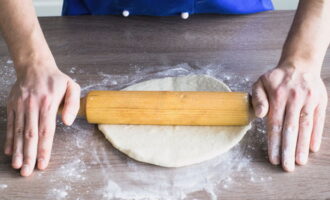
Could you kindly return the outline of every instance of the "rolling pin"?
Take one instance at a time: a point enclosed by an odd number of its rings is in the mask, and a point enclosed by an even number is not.
[[[239,92],[210,92],[188,91],[181,92],[171,91],[92,91],[82,98],[78,116],[86,118],[89,123],[106,124],[123,124],[146,125],[206,125],[210,126],[217,125],[245,125],[249,123],[249,111],[248,94]]]

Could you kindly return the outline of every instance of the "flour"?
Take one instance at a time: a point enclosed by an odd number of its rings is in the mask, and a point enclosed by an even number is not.
[[[13,64],[13,61],[10,59],[9,59],[5,62],[8,64]]]
[[[0,84],[2,88],[0,91],[0,106],[5,106],[6,104],[6,97],[8,96],[8,92],[9,92],[12,85],[16,80],[16,77],[14,68],[12,62],[9,61],[11,60],[4,61],[7,59],[0,59]]]
[[[87,178],[83,175],[86,171],[86,167],[84,162],[80,159],[75,159],[69,163],[62,165],[56,172],[56,177],[61,177],[66,180],[69,181],[74,182],[83,181]],[[53,180],[55,179],[51,179],[51,181]]]
[[[106,141],[102,134],[97,131],[95,126],[88,124],[83,119],[79,119],[70,127],[65,127],[61,121],[57,122],[59,133],[55,135],[56,144],[53,148],[53,155],[66,152],[64,156],[51,163],[50,169],[43,171],[36,171],[34,177],[48,186],[46,199],[87,199],[174,199],[195,199],[194,194],[199,191],[203,199],[220,199],[223,192],[233,190],[247,184],[261,184],[265,187],[271,183],[273,177],[263,175],[262,169],[255,169],[255,155],[260,152],[264,157],[263,162],[267,162],[265,127],[264,122],[259,119],[254,121],[252,128],[246,135],[241,142],[228,152],[211,160],[203,163],[181,168],[169,169],[137,162],[127,157],[116,150]],[[234,91],[248,91],[252,83],[249,77],[243,77],[225,71],[221,65],[200,65],[192,66],[186,63],[173,66],[159,66],[146,68],[137,66],[129,74],[109,74],[102,72],[97,74],[99,81],[89,80],[87,76],[80,76],[88,73],[76,66],[65,72],[80,83],[80,77],[83,77],[82,91],[83,95],[92,90],[118,90],[135,83],[147,80],[172,76],[184,76],[192,74],[203,74],[212,76],[223,81]],[[15,80],[15,73],[11,63],[7,63],[8,59],[1,59],[0,64],[0,83],[3,88],[0,95],[1,106],[5,106],[5,98]],[[0,189],[10,187],[10,183],[4,187],[0,185]],[[25,191],[27,188],[19,188]]]
[[[0,190],[6,189],[8,186],[7,184],[0,184]]]
[[[65,186],[61,188],[54,188],[49,191],[48,196],[49,199],[54,199],[58,200],[65,199],[68,195],[68,191],[72,190],[70,186]]]

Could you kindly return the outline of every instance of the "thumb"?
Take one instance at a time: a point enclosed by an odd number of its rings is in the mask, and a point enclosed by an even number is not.
[[[62,112],[62,121],[68,126],[72,124],[75,119],[77,114],[79,110],[80,104],[80,86],[76,83],[70,80],[71,81],[68,81],[66,93],[64,99],[64,104]]]
[[[255,113],[255,114],[258,118],[262,118],[266,116],[268,112],[269,108],[269,105],[267,95],[262,83],[260,79],[253,85],[252,94],[252,102]]]

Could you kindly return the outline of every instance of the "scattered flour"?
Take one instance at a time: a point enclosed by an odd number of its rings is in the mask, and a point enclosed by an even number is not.
[[[9,59],[5,62],[8,64],[13,64],[13,61],[10,59]]]
[[[240,143],[228,152],[214,159],[203,163],[181,168],[163,168],[134,161],[113,148],[96,129],[93,125],[87,124],[84,120],[78,119],[71,128],[64,126],[62,122],[58,121],[58,128],[63,135],[57,135],[55,139],[58,145],[54,146],[54,152],[59,151],[67,152],[61,160],[61,164],[55,167],[55,171],[36,171],[37,179],[49,181],[47,195],[47,199],[82,199],[87,196],[91,196],[95,199],[174,199],[194,199],[194,193],[201,192],[206,195],[204,199],[220,199],[222,192],[247,184],[256,184],[261,183],[265,185],[273,180],[271,176],[263,176],[261,171],[254,168],[253,162],[255,158],[256,152],[261,152],[266,161],[266,148],[265,125],[263,121],[259,119],[255,120],[252,128]],[[135,83],[151,79],[172,76],[183,76],[193,74],[202,74],[209,75],[224,81],[233,91],[248,91],[252,83],[249,77],[243,77],[224,71],[223,66],[215,65],[191,66],[185,62],[174,66],[160,66],[148,68],[136,66],[130,74],[107,74],[102,72],[98,73],[99,81],[90,80],[84,76],[84,80],[81,85],[83,95],[92,90],[118,90]],[[4,92],[8,92],[15,79],[15,74],[11,62],[0,60],[0,76],[5,78],[0,79],[1,86],[5,88]],[[65,71],[79,83],[79,76],[86,73],[77,66]],[[8,95],[0,93],[1,106],[4,106],[4,97]],[[8,186],[0,183],[0,190]]]
[[[0,184],[0,190],[5,189],[9,186],[6,184]]]
[[[61,188],[54,188],[50,190],[48,195],[49,199],[54,199],[58,200],[65,199],[68,195],[68,191],[72,190],[71,189],[71,187],[67,185],[68,186],[65,186]]]
[[[56,177],[61,177],[66,180],[69,180],[73,182],[82,181],[83,181],[87,178],[84,175],[85,171],[86,173],[86,168],[85,164],[81,159],[77,158],[69,163],[62,165],[56,173]],[[55,179],[51,179],[52,182]]]

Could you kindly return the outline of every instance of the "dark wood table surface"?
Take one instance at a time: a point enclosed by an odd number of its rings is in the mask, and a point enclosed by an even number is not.
[[[176,74],[171,68],[178,68],[178,75],[197,72],[208,74],[208,69],[216,73],[215,65],[220,67],[217,77],[224,78],[223,74],[228,74],[237,81],[242,77],[248,77],[245,82],[240,83],[246,91],[257,77],[277,64],[281,52],[281,48],[292,21],[294,11],[275,11],[271,12],[242,16],[199,15],[184,20],[178,17],[130,17],[126,18],[113,16],[45,17],[39,20],[51,49],[61,70],[73,77],[82,87],[84,92],[95,88],[110,89],[120,89],[136,81]],[[130,159],[112,147],[94,125],[89,125],[82,119],[77,120],[72,128],[66,127],[59,121],[55,138],[51,163],[47,171],[37,171],[29,178],[20,177],[19,172],[10,168],[10,159],[2,154],[6,129],[5,96],[15,78],[4,41],[0,39],[0,73],[1,77],[0,98],[0,199],[106,199],[129,198],[130,196],[111,194],[112,189],[107,179],[116,179],[117,183],[121,181],[121,191],[129,190],[141,184],[141,188],[148,187],[139,182],[139,178],[133,180],[125,174],[132,172],[132,165],[144,172],[150,170],[150,173],[169,172],[159,167],[139,163]],[[240,150],[252,153],[243,154],[242,161],[247,159],[243,156],[248,156],[248,164],[243,166],[244,169],[228,171],[233,182],[228,187],[220,183],[216,185],[214,198],[223,199],[330,199],[330,137],[329,132],[330,124],[327,117],[321,151],[311,155],[307,166],[297,167],[295,173],[286,173],[278,166],[272,166],[267,162],[264,136],[250,131],[249,137],[244,139],[247,149]],[[200,191],[187,190],[186,199],[211,199],[212,195],[201,187]],[[330,56],[329,51],[326,56],[322,72],[322,76],[329,91],[330,85]],[[171,193],[165,199],[174,199],[178,197]],[[161,187],[161,180],[155,180],[154,185]],[[175,173],[182,169],[167,169]],[[209,175],[215,172],[204,172]],[[144,197],[148,197],[147,189]],[[165,190],[172,187],[164,187]],[[203,167],[203,163],[198,165]]]

